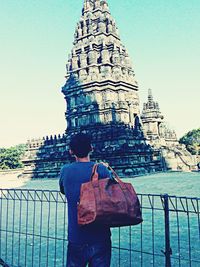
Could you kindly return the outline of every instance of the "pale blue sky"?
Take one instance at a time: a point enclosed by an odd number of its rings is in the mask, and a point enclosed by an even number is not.
[[[0,142],[0,147],[12,145],[24,142],[29,138],[42,137],[48,134],[63,133],[66,127],[64,115],[65,109],[65,102],[60,90],[65,81],[65,65],[72,46],[74,30],[81,13],[83,0],[0,0]],[[154,98],[159,102],[161,110],[166,119],[179,136],[194,128],[200,127],[200,39],[200,0],[194,0],[108,0],[111,12],[117,23],[122,40],[128,50],[134,65],[136,76],[139,83],[141,106],[146,101],[148,88],[153,90]]]

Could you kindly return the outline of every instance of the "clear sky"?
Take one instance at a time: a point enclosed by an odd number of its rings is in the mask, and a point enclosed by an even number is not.
[[[80,18],[83,0],[0,0],[0,147],[13,145],[24,142],[30,138],[42,137],[46,135],[64,132],[66,125],[64,116],[65,108],[64,98],[60,89],[65,81],[65,65],[72,46],[74,32],[76,24]],[[171,126],[177,133],[179,137],[189,130],[200,127],[200,10],[200,0],[108,0],[111,12],[117,23],[122,40],[128,50],[134,65],[136,76],[139,83],[141,107],[147,97],[148,87],[153,90],[154,99],[159,102],[161,111]]]

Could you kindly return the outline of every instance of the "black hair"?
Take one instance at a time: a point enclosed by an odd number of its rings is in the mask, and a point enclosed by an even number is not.
[[[91,137],[87,134],[83,133],[79,133],[75,135],[74,135],[71,139],[69,146],[74,155],[78,157],[79,158],[83,158],[88,156],[89,152],[93,151],[92,150],[91,141]]]

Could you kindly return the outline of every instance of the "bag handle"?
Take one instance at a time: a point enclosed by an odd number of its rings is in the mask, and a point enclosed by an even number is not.
[[[97,168],[99,164],[97,163],[98,164],[94,164],[92,171],[91,177],[90,180],[93,181],[98,181],[99,179],[99,175],[97,171]]]
[[[114,175],[115,180],[117,181],[122,189],[126,189],[126,187],[117,174],[109,165],[103,162],[99,162],[101,163],[97,163],[93,166],[91,178],[90,180],[93,181],[98,181],[99,177],[99,173],[98,175],[97,168],[99,164],[101,164],[105,166],[106,167],[111,170],[111,171]]]

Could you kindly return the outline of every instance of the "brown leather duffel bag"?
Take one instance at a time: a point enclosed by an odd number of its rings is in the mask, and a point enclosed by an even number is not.
[[[123,182],[120,179],[113,169],[109,167],[114,175],[114,178],[99,179],[97,170],[98,164],[95,164],[93,168],[91,179],[89,182],[82,184],[81,188],[80,197],[80,201],[78,205],[78,225],[86,225],[92,223],[96,223],[106,225],[113,227],[136,225],[142,222],[141,210],[140,203],[132,184]]]

